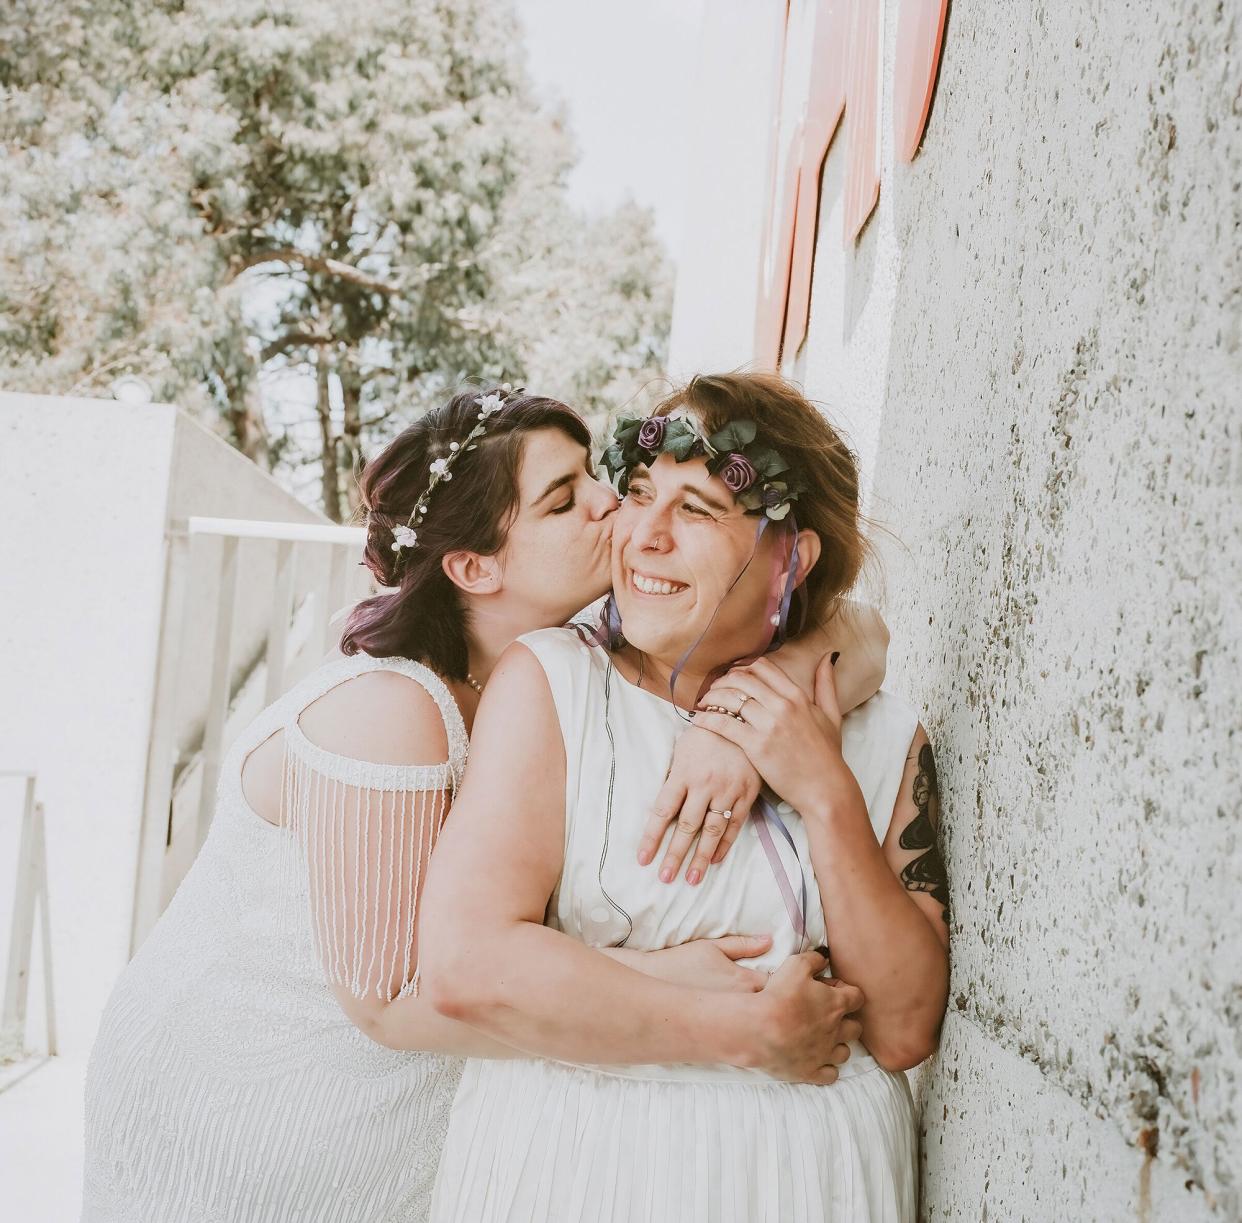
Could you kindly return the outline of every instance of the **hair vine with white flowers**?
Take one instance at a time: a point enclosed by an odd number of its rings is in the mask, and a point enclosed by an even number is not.
[[[452,469],[460,456],[477,448],[478,440],[484,433],[491,418],[503,408],[514,391],[510,383],[506,383],[474,400],[478,406],[477,423],[463,440],[450,442],[448,454],[432,461],[429,468],[430,476],[427,486],[417,500],[406,523],[393,528],[394,541],[391,546],[393,551],[400,553],[405,549],[417,548],[419,530],[426,518],[429,499],[439,483],[452,479]]]

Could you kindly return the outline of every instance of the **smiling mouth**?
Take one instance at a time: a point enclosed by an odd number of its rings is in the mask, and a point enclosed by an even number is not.
[[[631,583],[635,590],[646,595],[664,596],[675,595],[681,593],[689,588],[687,584],[648,577],[631,571]]]

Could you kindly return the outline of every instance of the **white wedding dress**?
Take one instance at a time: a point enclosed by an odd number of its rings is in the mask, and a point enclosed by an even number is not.
[[[904,1075],[885,1071],[856,1043],[836,1085],[825,1087],[786,1084],[730,1067],[650,1066],[583,1067],[546,1060],[469,1061],[455,1102],[431,1209],[433,1223],[913,1223],[916,1208],[916,1138],[911,1095]],[[806,886],[806,943],[798,935],[754,821],[748,821],[726,859],[698,886],[660,884],[654,867],[639,868],[635,854],[645,819],[684,723],[669,702],[624,680],[601,648],[583,642],[572,629],[551,629],[521,637],[545,668],[563,734],[567,767],[564,868],[545,920],[591,946],[619,945],[648,951],[729,933],[774,934],[774,947],[750,965],[773,970],[791,953],[828,942],[804,826],[787,804],[778,808],[797,852],[778,835],[771,838],[793,895]],[[843,753],[863,789],[874,830],[881,839],[890,820],[918,716],[898,697],[881,691],[843,720]]]
[[[409,994],[418,989],[413,920],[422,872],[465,763],[467,739],[459,712],[444,683],[428,668],[407,660],[360,656],[327,664],[262,713],[234,746],[224,763],[210,835],[172,902],[121,977],[104,1014],[88,1073],[83,1223],[389,1223],[424,1220],[461,1062],[456,1058],[382,1048],[350,1023],[331,990]],[[309,742],[298,723],[301,712],[331,688],[370,670],[396,671],[424,688],[439,706],[447,732],[449,759],[438,765],[383,765],[336,756]],[[241,790],[241,765],[249,753],[279,730],[286,740],[281,827],[251,811]]]

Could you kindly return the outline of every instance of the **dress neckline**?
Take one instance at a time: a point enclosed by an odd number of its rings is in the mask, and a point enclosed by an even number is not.
[[[691,712],[683,709],[672,701],[659,694],[643,688],[628,678],[616,664],[611,651],[604,649],[605,665],[618,679],[625,689],[638,693],[649,700],[656,702],[667,710],[681,722],[686,722],[686,715]]]

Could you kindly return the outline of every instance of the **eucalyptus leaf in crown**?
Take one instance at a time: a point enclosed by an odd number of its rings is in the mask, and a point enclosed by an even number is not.
[[[671,454],[678,463],[694,458],[706,458],[708,473],[721,479],[748,513],[763,514],[776,522],[787,518],[792,504],[807,485],[776,450],[758,441],[758,426],[754,420],[735,419],[707,438],[693,418],[654,416],[646,419],[626,418],[616,424],[611,442],[602,455],[603,464],[622,497],[627,493],[633,467],[650,464],[659,454]]]

